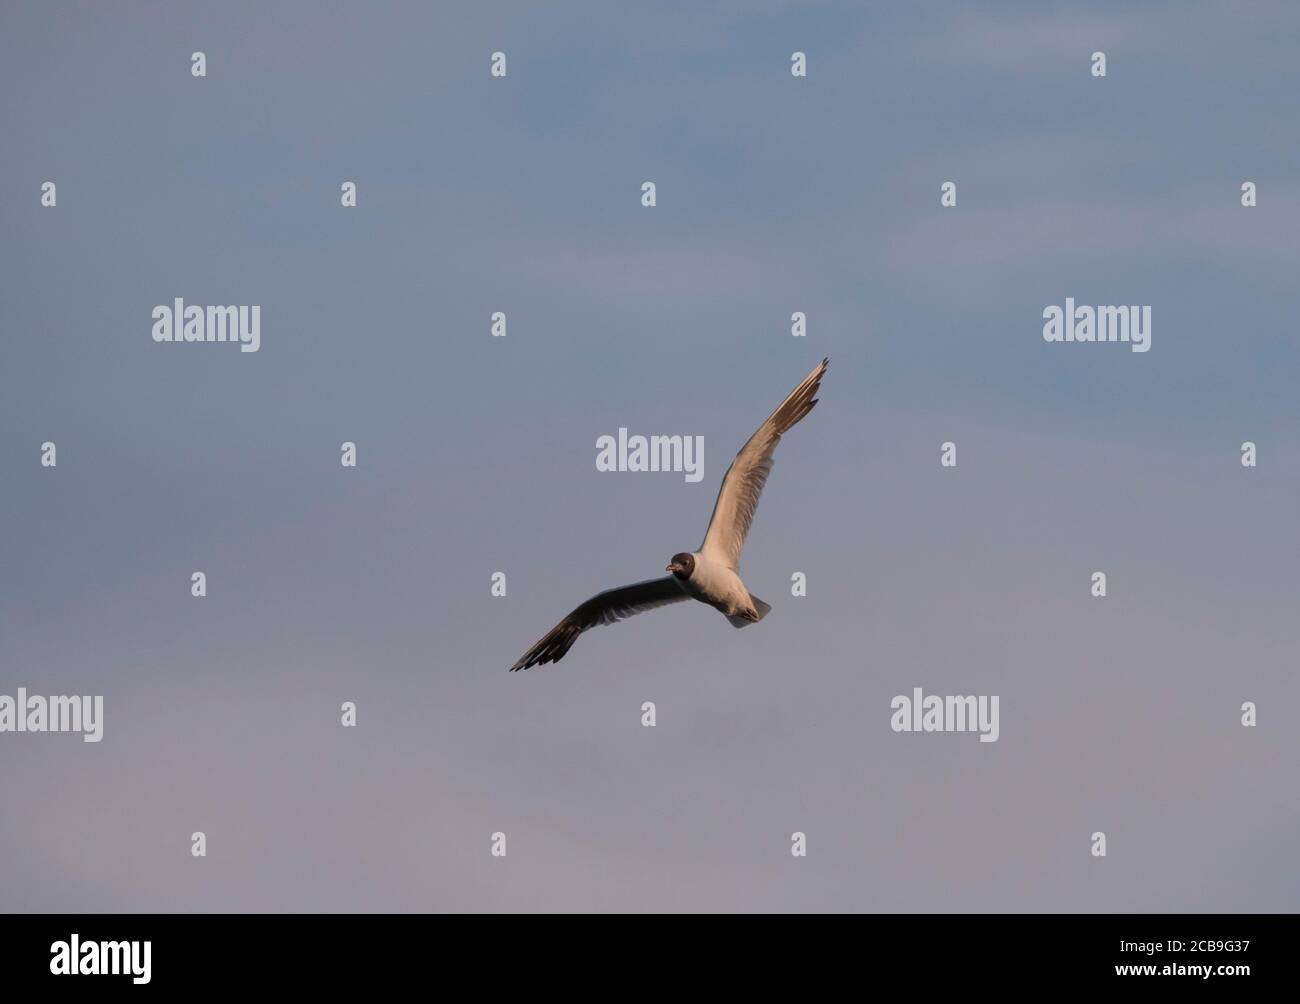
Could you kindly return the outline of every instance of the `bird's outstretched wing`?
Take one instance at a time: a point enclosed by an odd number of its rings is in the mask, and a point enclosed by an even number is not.
[[[756,431],[736,456],[724,477],[701,549],[704,556],[720,561],[735,570],[762,491],[773,465],[774,450],[782,435],[808,414],[817,403],[816,395],[829,361],[827,357],[806,376]]]
[[[526,669],[534,665],[560,661],[582,632],[596,626],[610,624],[650,609],[688,599],[689,595],[674,576],[667,576],[605,591],[587,600],[575,609],[533,646],[511,667],[511,671]]]

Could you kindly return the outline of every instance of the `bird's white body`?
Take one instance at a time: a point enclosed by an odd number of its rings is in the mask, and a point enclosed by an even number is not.
[[[724,563],[711,558],[700,552],[691,552],[694,559],[694,571],[682,584],[692,596],[712,606],[728,617],[742,617],[747,621],[755,621],[760,618],[751,601],[751,596],[737,572]]]

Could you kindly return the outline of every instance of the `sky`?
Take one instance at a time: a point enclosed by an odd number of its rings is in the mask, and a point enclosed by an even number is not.
[[[1300,219],[1300,9],[1292,3],[515,3],[41,4],[3,2],[0,18],[0,693],[104,695],[104,737],[0,733],[0,909],[15,911],[979,911],[1284,911],[1300,907],[1296,593],[1300,351],[1293,305]],[[585,634],[562,662],[511,675],[506,669],[567,611],[598,590],[658,575],[672,553],[698,547],[726,464],[764,417],[823,355],[832,357],[817,409],[784,438],[740,565],[746,585],[774,610],[741,632],[701,605],[678,605]],[[194,304],[260,304],[261,348],[153,342],[151,310],[178,297]],[[1043,309],[1066,302],[1152,306],[1152,350],[1043,341]],[[890,729],[892,697],[925,694],[1000,696],[1000,739]],[[704,436],[704,476],[596,470],[597,438],[629,433]],[[790,75],[792,52],[807,53],[807,78]],[[957,467],[940,467],[941,443],[956,443]],[[791,337],[792,312],[807,313],[807,337]],[[357,467],[340,466],[342,442],[357,444]],[[357,206],[340,206],[342,182],[357,183]]]

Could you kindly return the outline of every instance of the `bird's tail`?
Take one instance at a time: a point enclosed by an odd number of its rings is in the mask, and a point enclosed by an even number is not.
[[[741,628],[763,619],[771,609],[770,605],[755,596],[751,593],[749,597],[752,605],[757,613],[757,618],[753,620],[744,617],[734,616],[729,616],[727,618],[734,627]]]

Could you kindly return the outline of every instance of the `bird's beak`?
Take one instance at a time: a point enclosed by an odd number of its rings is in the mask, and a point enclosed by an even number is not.
[[[675,563],[670,563],[666,566],[665,571],[670,572],[674,572],[680,569],[680,566]]]

